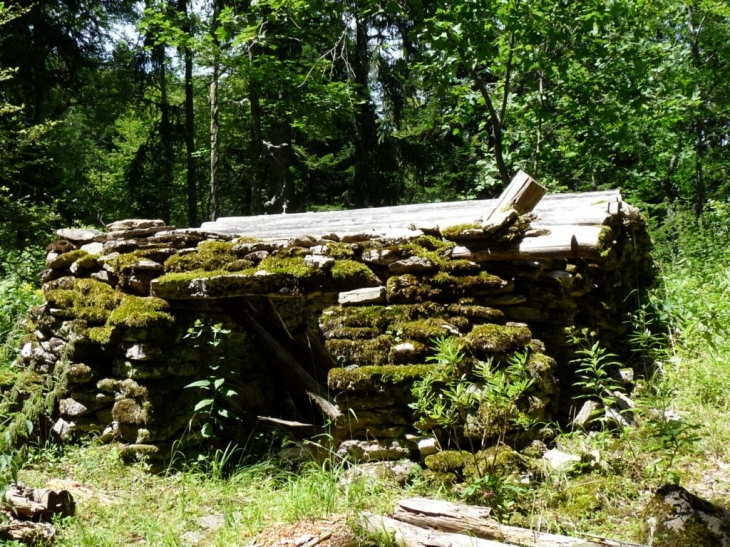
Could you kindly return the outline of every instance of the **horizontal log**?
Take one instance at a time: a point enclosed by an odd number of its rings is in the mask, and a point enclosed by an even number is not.
[[[212,222],[207,222],[199,229],[202,231],[244,235],[270,241],[287,241],[293,238],[307,236],[320,237],[327,234],[349,234],[358,233],[376,235],[382,233],[407,230],[412,226],[430,225],[443,228],[465,223],[483,223],[486,216],[497,204],[497,200],[476,200],[470,201],[422,204],[340,211],[318,212],[240,217],[224,217]],[[616,190],[575,194],[557,194],[544,197],[533,211],[536,216],[533,226],[606,224],[618,211],[618,207],[608,205],[621,201],[621,194]]]
[[[458,246],[452,254],[452,259],[465,259],[477,262],[486,262],[499,260],[569,258],[576,257],[599,260],[604,249],[602,241],[604,226],[563,226],[552,226],[544,234],[539,231],[532,231],[538,235],[530,237],[530,233],[520,241],[507,246],[495,246],[478,249],[478,244],[476,240],[469,243],[470,248]]]
[[[39,489],[27,488],[21,485],[15,484],[9,486],[4,497],[4,508],[21,517],[32,519],[42,518],[47,519],[54,515],[71,516],[75,513],[75,503],[71,494],[65,490]]]
[[[461,534],[467,533],[482,539],[499,541],[503,544],[516,545],[527,547],[647,547],[634,544],[606,539],[600,539],[595,541],[561,535],[544,533],[519,527],[502,525],[490,516],[490,509],[423,498],[413,498],[400,501],[397,505],[393,515],[394,519],[414,526]]]
[[[384,536],[390,541],[399,547],[505,547],[505,543],[486,539],[482,539],[467,535],[429,530],[386,517],[364,513],[359,518],[358,524],[361,529],[369,534]]]

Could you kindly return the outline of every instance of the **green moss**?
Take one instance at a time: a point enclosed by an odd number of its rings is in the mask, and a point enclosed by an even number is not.
[[[460,474],[463,469],[467,464],[472,454],[466,451],[450,450],[446,450],[425,457],[424,463],[428,469],[437,472],[455,472]]]
[[[445,260],[441,266],[442,269],[446,272],[458,274],[461,273],[465,274],[473,272],[479,268],[479,265],[475,266],[475,263],[465,259],[458,260]]]
[[[424,235],[416,238],[411,242],[429,251],[435,251],[442,252],[453,249],[456,245],[453,241],[444,240],[430,235]]]
[[[489,474],[494,474],[502,476],[506,476],[520,471],[524,468],[523,461],[523,457],[506,445],[493,446],[470,455],[466,459],[463,471],[464,476],[467,481],[472,481]]]
[[[77,319],[82,319],[94,324],[104,323],[112,310],[114,310],[121,300],[122,294],[116,291],[108,285],[93,279],[75,279],[73,290],[61,289],[48,291],[46,298],[49,303],[65,309],[71,309]]]
[[[527,327],[519,326],[510,326],[489,324],[475,326],[465,338],[469,347],[478,352],[483,352],[488,354],[499,353],[510,353],[524,348],[531,338],[531,332]]]
[[[398,303],[421,302],[435,296],[430,289],[428,285],[423,283],[415,276],[411,274],[405,274],[403,275],[390,277],[386,282],[387,298],[389,303]]]
[[[233,240],[231,243],[231,246],[246,244],[258,243],[264,241],[259,238],[246,236],[242,236]]]
[[[254,271],[265,271],[276,274],[283,274],[292,276],[299,279],[308,277],[313,273],[313,269],[306,265],[302,256],[282,257],[278,256],[269,256],[263,259]]]
[[[342,327],[329,330],[326,334],[327,338],[338,339],[336,338],[343,339],[358,340],[376,338],[381,332],[371,327]]]
[[[109,343],[111,339],[113,332],[113,327],[105,325],[106,326],[93,327],[88,330],[88,336],[89,340],[93,342],[101,345],[105,345]]]
[[[408,386],[434,369],[435,365],[385,365],[381,366],[363,366],[355,369],[337,368],[330,370],[328,376],[328,386],[332,389],[343,391],[378,391],[379,387],[384,385],[393,386]]]
[[[436,315],[440,312],[438,305],[434,304],[429,306],[423,305],[358,306],[344,307],[335,307],[326,309],[320,317],[321,326],[324,331],[330,331],[344,327],[361,328],[370,327],[380,332],[386,332],[393,322],[406,321]]]
[[[121,424],[140,425],[145,425],[148,420],[148,416],[149,404],[140,402],[135,399],[126,398],[115,402],[112,412],[113,418]]]
[[[330,271],[338,290],[345,290],[364,287],[370,287],[379,285],[380,281],[370,269],[367,265],[353,260],[336,260]]]
[[[442,235],[446,238],[459,238],[464,231],[469,230],[483,230],[481,224],[471,223],[465,223],[448,227],[441,230]]]
[[[133,328],[157,326],[158,325],[172,325],[174,321],[173,316],[163,311],[169,308],[169,304],[165,301],[161,299],[153,297],[141,297],[129,295],[125,295],[120,304],[110,315],[107,322],[107,326],[123,326]]]
[[[84,250],[79,249],[71,251],[62,254],[57,257],[56,261],[62,261],[70,264],[74,262],[83,257],[87,256],[89,253]]]
[[[554,375],[556,364],[555,360],[548,356],[542,353],[531,352],[525,365],[525,368],[530,378],[533,379],[535,387],[546,394],[552,394],[558,392],[558,383]]]
[[[393,339],[389,336],[380,335],[376,338],[368,340],[332,339],[325,342],[326,348],[332,355],[338,361],[347,365],[355,364],[360,366],[383,365],[388,362],[388,353],[393,343]]]
[[[444,321],[433,318],[411,321],[394,323],[390,326],[390,330],[400,338],[425,342],[444,336],[447,336],[452,333],[444,326]]]
[[[505,320],[504,313],[500,310],[488,307],[473,305],[469,305],[453,304],[448,307],[448,312],[460,316],[469,318],[472,322],[501,322]]]
[[[225,275],[230,275],[230,272],[223,270],[210,271],[198,270],[193,271],[169,273],[164,274],[156,280],[156,283],[160,285],[171,284],[182,284],[187,283],[195,279]]]
[[[180,254],[173,255],[164,262],[165,272],[185,272],[201,270],[210,272],[223,269],[230,263],[236,261],[239,257],[232,250],[233,246],[233,242],[207,241],[203,241],[198,246],[195,252],[180,255]]]
[[[450,297],[469,296],[474,296],[494,294],[501,291],[507,286],[507,282],[487,272],[483,271],[477,275],[463,276],[455,276],[445,272],[440,272],[433,276],[430,280],[431,285],[447,293]]]
[[[355,254],[353,250],[349,244],[337,242],[333,242],[327,244],[324,251],[325,256],[333,258],[337,260],[345,260],[353,258]]]
[[[302,258],[311,252],[306,247],[294,246],[290,247],[283,247],[272,252],[273,256],[284,259],[289,258]]]

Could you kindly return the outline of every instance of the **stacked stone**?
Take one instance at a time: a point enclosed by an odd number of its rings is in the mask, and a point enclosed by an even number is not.
[[[198,443],[202,419],[194,410],[196,403],[207,396],[204,390],[185,387],[211,375],[210,363],[222,360],[227,373],[236,377],[243,422],[236,422],[235,432],[245,437],[258,415],[300,420],[278,378],[267,366],[254,337],[222,311],[218,300],[238,296],[270,298],[290,333],[313,332],[339,366],[328,371],[328,387],[343,416],[333,425],[344,454],[360,459],[391,459],[433,451],[438,433],[419,426],[411,408],[413,383],[433,369],[434,339],[458,336],[469,359],[503,363],[517,353],[529,356],[528,368],[533,384],[523,403],[525,415],[536,420],[552,419],[558,399],[557,375],[563,388],[574,383],[568,375],[565,327],[597,329],[607,343],[621,349],[631,292],[652,282],[646,227],[639,218],[616,217],[606,227],[601,252],[591,257],[571,256],[533,260],[506,258],[496,260],[489,249],[511,244],[529,234],[530,217],[521,217],[495,234],[470,225],[442,231],[430,227],[382,235],[367,233],[331,234],[279,242],[190,230],[176,230],[157,220],[128,220],[108,225],[108,233],[95,230],[59,230],[59,240],[51,244],[43,279],[47,302],[32,314],[20,358],[32,374],[55,375],[69,384],[59,401],[56,431],[65,439],[77,432],[98,431],[104,440],[118,439],[125,443],[125,455],[168,458],[173,446]],[[230,332],[214,346],[190,337],[201,330],[200,325],[220,324]]]
[[[102,441],[120,440],[125,446],[123,453],[126,457],[168,460],[172,452],[200,445],[201,419],[193,410],[197,402],[208,396],[204,390],[185,387],[209,374],[209,364],[225,358],[227,375],[236,379],[236,403],[254,414],[274,412],[266,402],[280,400],[276,379],[259,365],[262,359],[251,346],[249,335],[213,306],[200,302],[194,307],[179,306],[174,311],[167,302],[150,295],[150,283],[165,272],[164,264],[171,256],[181,257],[194,252],[201,241],[215,244],[232,238],[174,229],[157,220],[127,220],[108,225],[109,231],[70,229],[57,231],[60,239],[49,245],[43,288],[47,303],[33,310],[27,322],[28,331],[19,356],[27,375],[53,375],[55,384],[64,390],[57,403],[54,431],[64,441],[89,433],[99,434]],[[210,324],[229,331],[215,346],[210,343]]]

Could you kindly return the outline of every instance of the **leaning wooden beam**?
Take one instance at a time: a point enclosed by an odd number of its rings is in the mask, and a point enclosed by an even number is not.
[[[480,538],[499,541],[511,545],[518,545],[526,547],[646,547],[630,543],[606,539],[595,541],[561,535],[550,534],[522,528],[502,525],[490,516],[490,509],[423,498],[413,498],[400,501],[397,505],[393,515],[394,519],[417,527],[436,529],[444,532],[467,533]]]
[[[391,541],[399,547],[505,547],[505,543],[486,539],[482,539],[467,535],[451,533],[425,529],[386,517],[364,513],[359,518],[358,525],[365,532],[375,536],[379,536],[390,545]]]
[[[499,198],[496,204],[486,216],[484,224],[501,224],[501,218],[508,213],[512,209],[518,216],[527,213],[532,212],[541,200],[546,195],[546,189],[540,185],[531,177],[525,172],[520,170],[515,176]]]
[[[341,413],[336,406],[329,401],[327,390],[314,379],[301,364],[296,356],[301,354],[301,350],[293,341],[287,332],[283,332],[281,325],[267,320],[264,314],[260,311],[245,297],[235,297],[237,298],[221,299],[219,305],[228,313],[231,318],[257,335],[262,345],[266,350],[271,359],[270,363],[279,375],[302,412],[307,415],[307,405],[306,398],[310,399],[325,415],[332,423],[340,417]]]

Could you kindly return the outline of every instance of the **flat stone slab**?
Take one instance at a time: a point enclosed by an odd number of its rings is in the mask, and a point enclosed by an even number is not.
[[[358,289],[340,293],[338,297],[338,303],[341,305],[354,305],[375,304],[384,303],[386,299],[386,289],[383,285],[377,287],[373,287]]]

